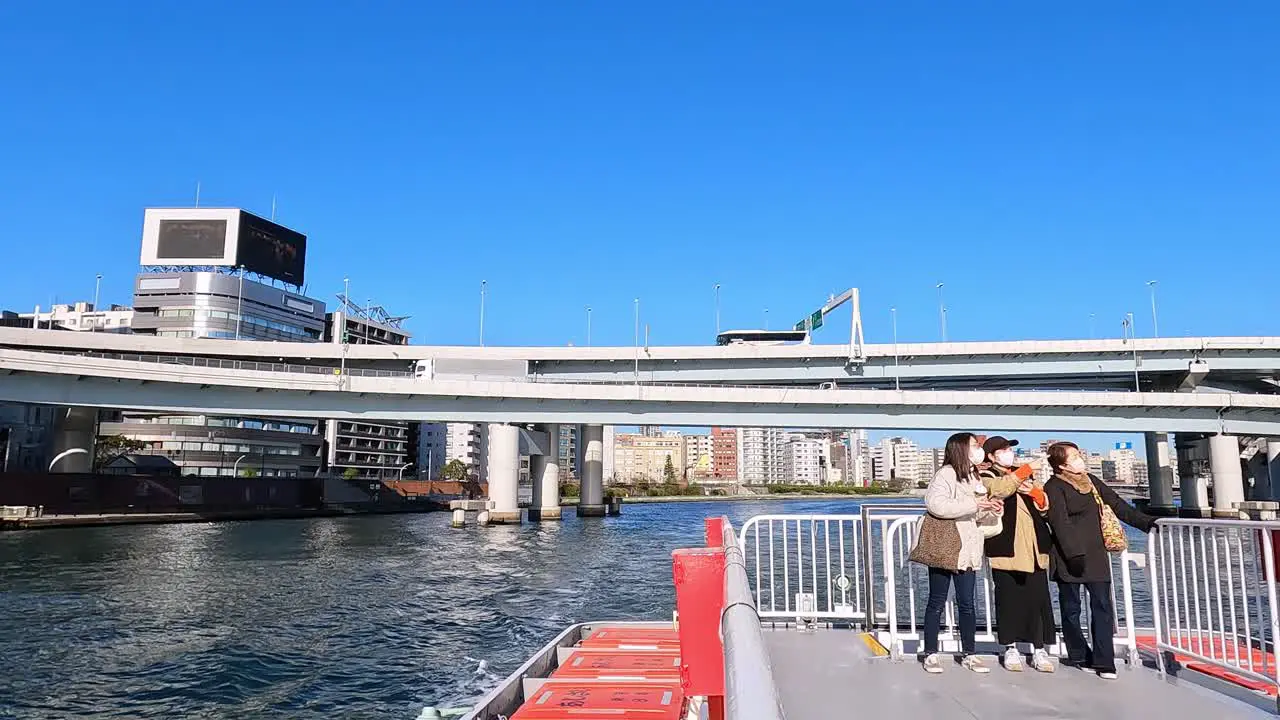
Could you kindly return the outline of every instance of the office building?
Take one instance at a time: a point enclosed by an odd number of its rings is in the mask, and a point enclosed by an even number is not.
[[[114,304],[105,309],[97,309],[92,302],[78,302],[69,304],[56,304],[46,311],[36,308],[34,313],[20,313],[19,317],[32,320],[35,328],[59,328],[76,331],[124,333],[130,332],[134,313],[132,308]]]
[[[326,326],[325,303],[296,292],[303,282],[306,236],[238,209],[177,208],[147,210],[144,217],[141,259],[143,270],[135,280],[131,326],[133,333],[178,338],[233,339],[321,342]],[[100,424],[99,435],[120,435],[144,443],[142,453],[163,454],[189,474],[205,476],[254,475],[272,477],[314,476],[321,473],[323,438],[317,421],[238,416],[178,415],[163,413],[122,413]]]
[[[1116,443],[1107,458],[1114,466],[1114,477],[1109,479],[1119,484],[1129,485],[1134,484],[1138,481],[1135,475],[1135,465],[1137,458],[1130,442]],[[1145,477],[1141,480],[1145,483]]]
[[[922,460],[922,455],[918,446],[913,442],[901,437],[889,437],[884,439],[871,449],[874,481],[879,484],[912,488],[922,479],[929,480],[932,476],[924,477],[924,471],[928,467]]]
[[[447,437],[448,431],[446,423],[423,423],[419,425],[418,440],[418,467],[422,469],[422,479],[434,480],[439,479],[444,466],[447,461]]]
[[[329,473],[350,479],[373,480],[388,480],[426,476],[425,468],[420,464],[419,423],[413,423],[362,419],[358,420],[330,420],[325,423],[326,466]],[[343,294],[339,294],[339,308],[326,315],[324,337],[326,342],[342,345],[408,345],[411,335],[401,327],[404,317],[391,316],[380,306],[354,304]]]
[[[579,482],[580,474],[578,462],[578,426],[571,424],[561,424],[559,436],[556,440],[558,451],[559,464],[558,469],[558,477],[560,482]]]
[[[684,438],[678,434],[654,437],[637,434],[617,433],[615,437],[613,466],[617,481],[628,484],[661,484],[667,481],[666,468],[670,467],[675,475],[675,481],[684,485],[682,470],[685,466],[684,451],[685,447]]]
[[[714,476],[714,458],[712,440],[711,435],[693,434],[684,436],[684,454],[685,462],[684,469],[685,477],[692,481],[705,479]]]
[[[797,433],[787,435],[784,457],[783,471],[785,482],[792,484],[821,485],[826,481],[827,452],[827,444],[825,440]]]
[[[737,462],[739,479],[746,484],[768,484],[785,482],[786,432],[779,428],[739,428],[738,433],[738,445]]]
[[[714,478],[721,480],[738,480],[738,443],[737,430],[733,428],[727,428],[713,427],[711,431],[712,457],[712,473]]]

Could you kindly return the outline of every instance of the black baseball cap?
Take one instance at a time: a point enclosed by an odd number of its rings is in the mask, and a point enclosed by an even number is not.
[[[987,438],[983,444],[984,453],[991,454],[1005,448],[1018,447],[1019,441],[1015,439],[1010,440],[998,435]]]

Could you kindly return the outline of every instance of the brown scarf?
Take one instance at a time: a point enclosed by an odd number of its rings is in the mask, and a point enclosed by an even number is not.
[[[1082,494],[1091,494],[1093,491],[1093,484],[1088,473],[1075,473],[1063,467],[1058,472],[1059,477],[1066,481]]]

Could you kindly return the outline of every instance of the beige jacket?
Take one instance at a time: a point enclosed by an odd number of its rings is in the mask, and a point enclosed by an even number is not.
[[[926,510],[935,517],[956,521],[961,541],[961,549],[957,564],[958,570],[978,570],[982,567],[984,541],[976,522],[978,511],[977,496],[975,492],[976,475],[968,482],[960,482],[954,469],[948,465],[940,468],[928,486],[924,499]]]

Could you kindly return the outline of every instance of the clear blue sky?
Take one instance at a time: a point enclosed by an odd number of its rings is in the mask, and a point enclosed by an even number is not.
[[[714,329],[712,285],[721,283],[724,327],[791,324],[836,290],[861,287],[868,341],[890,339],[889,308],[896,305],[902,341],[938,339],[937,281],[944,281],[951,339],[1088,337],[1093,313],[1099,335],[1119,335],[1122,314],[1134,311],[1140,335],[1152,332],[1147,280],[1158,279],[1161,334],[1277,334],[1276,254],[1280,244],[1280,4],[1273,2],[891,2],[713,3],[663,0],[643,3],[445,2],[4,3],[0,12],[0,308],[88,298],[101,271],[104,302],[128,302],[144,206],[188,205],[200,180],[203,203],[269,212],[274,193],[280,221],[308,234],[308,293],[330,301],[350,275],[353,295],[413,316],[408,325],[424,343],[475,343],[480,281],[488,280],[486,339],[490,345],[583,342],[585,305],[594,307],[594,343],[632,343],[632,299],[639,296],[653,344],[709,343]],[[821,342],[847,340],[847,316],[821,331]]]

